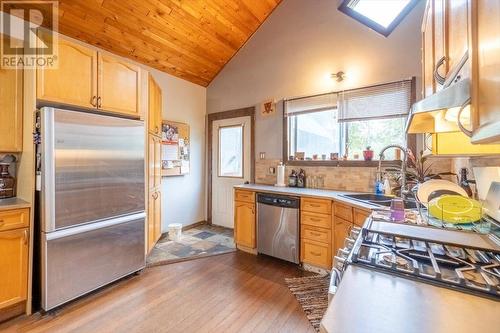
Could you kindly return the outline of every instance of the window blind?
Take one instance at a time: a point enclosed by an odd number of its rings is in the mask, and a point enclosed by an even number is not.
[[[285,100],[284,107],[284,111],[285,116],[289,116],[307,113],[329,110],[337,108],[337,93],[329,93],[320,95]]]
[[[344,122],[373,119],[387,118],[404,116],[408,114],[411,107],[411,80],[400,81],[363,88],[339,92],[338,103],[338,122]]]

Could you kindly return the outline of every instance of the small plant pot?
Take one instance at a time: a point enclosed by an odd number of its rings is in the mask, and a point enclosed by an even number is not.
[[[374,155],[374,151],[372,150],[364,150],[363,152],[363,156],[365,161],[369,161],[373,160]]]

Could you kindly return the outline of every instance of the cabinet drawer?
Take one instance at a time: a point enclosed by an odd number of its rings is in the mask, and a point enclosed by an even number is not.
[[[302,238],[311,240],[324,243],[326,244],[330,244],[331,242],[331,230],[322,228],[314,227],[306,225],[302,225],[301,228],[301,236]]]
[[[330,245],[306,239],[301,239],[301,256],[302,262],[329,269],[331,268],[331,254]]]
[[[330,200],[322,199],[302,198],[301,201],[301,210],[309,212],[327,214],[331,214],[331,202]]]
[[[29,226],[29,209],[21,209],[9,210],[0,212],[0,231],[9,230],[27,227]]]
[[[321,214],[306,212],[302,212],[301,215],[301,224],[306,225],[308,225],[316,227],[320,227],[324,228],[331,229],[331,216],[329,215]]]
[[[338,202],[334,202],[333,205],[334,212],[335,216],[339,217],[345,220],[352,222],[353,220],[353,211],[352,207]]]
[[[353,222],[355,223],[353,224],[359,227],[362,227],[366,219],[370,216],[370,212],[354,208],[354,218]]]
[[[239,190],[235,190],[235,201],[239,201],[253,203],[255,202],[255,193],[250,191]]]

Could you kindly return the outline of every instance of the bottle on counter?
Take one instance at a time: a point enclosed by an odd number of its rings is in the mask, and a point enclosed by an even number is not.
[[[392,194],[392,190],[390,182],[388,175],[385,175],[384,178],[383,186],[384,190],[384,194],[386,195],[390,195]]]
[[[292,170],[288,178],[288,186],[291,187],[297,187],[297,178],[298,178],[297,174],[295,170]]]
[[[467,174],[468,172],[467,168],[461,168],[460,171],[460,181],[459,185],[464,189],[469,197],[473,197],[473,193],[468,180],[467,178]]]
[[[301,168],[297,176],[297,187],[302,188],[306,187],[305,186],[305,182],[306,180],[305,171],[302,169]]]

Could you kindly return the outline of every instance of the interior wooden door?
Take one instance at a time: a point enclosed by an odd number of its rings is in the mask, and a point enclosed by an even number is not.
[[[112,56],[99,53],[98,58],[98,84],[99,108],[106,111],[109,111],[131,116],[139,117],[139,100],[140,78],[140,67]]]
[[[51,69],[47,67],[39,67],[37,70],[37,99],[47,101],[91,108],[97,107],[97,52],[93,50],[72,42],[59,38],[58,60],[56,69]]]
[[[18,152],[22,151],[22,139],[23,117],[23,70],[20,68],[12,69],[0,68],[0,152]]]
[[[235,243],[251,248],[256,248],[255,225],[255,211],[254,204],[250,203],[235,202]]]
[[[18,229],[0,232],[0,275],[1,279],[0,286],[0,309],[16,304],[27,299],[27,282],[28,276],[27,272],[28,266],[28,228],[22,229]]]

